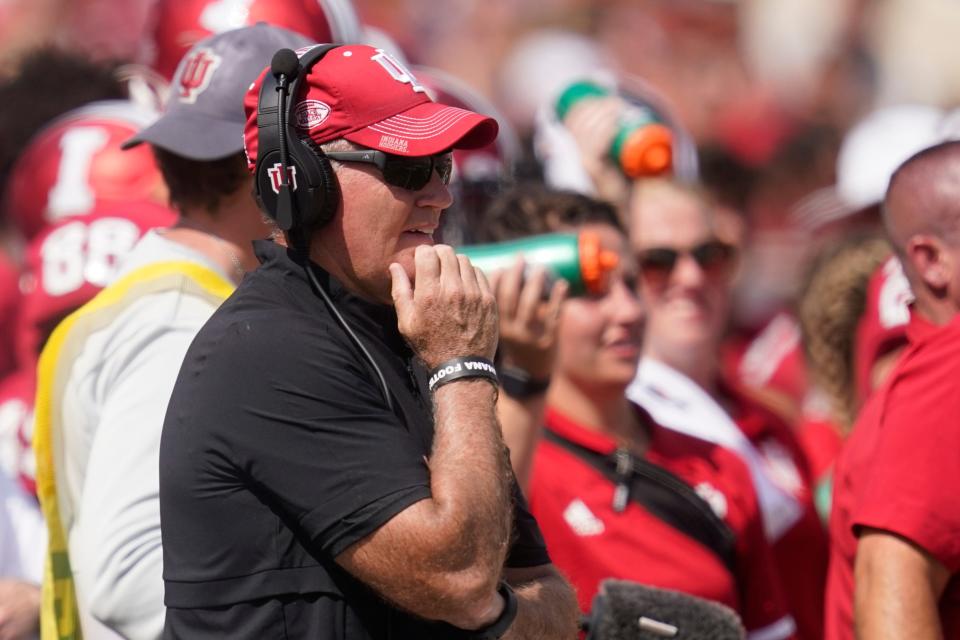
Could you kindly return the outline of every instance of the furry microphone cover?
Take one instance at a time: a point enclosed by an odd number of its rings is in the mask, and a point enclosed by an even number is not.
[[[747,635],[737,613],[721,604],[679,592],[645,586],[634,582],[619,580],[606,580],[601,585],[600,592],[594,600],[591,614],[584,625],[588,633],[587,640],[662,640],[669,637],[678,640],[743,640]]]

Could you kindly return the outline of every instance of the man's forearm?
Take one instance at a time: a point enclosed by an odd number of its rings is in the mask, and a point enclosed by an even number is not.
[[[511,478],[510,465],[495,412],[496,390],[485,380],[476,379],[454,382],[438,389],[435,394],[435,415],[436,425],[433,451],[429,460],[432,496],[437,510],[459,525],[459,543],[451,551],[460,562],[478,563],[487,567],[493,575],[499,575],[508,547],[512,517]]]
[[[435,391],[435,435],[429,463],[431,497],[411,505],[364,539],[351,546],[337,558],[338,562],[397,606],[427,619],[442,620],[462,628],[479,628],[496,619],[504,606],[497,589],[509,545],[512,521],[512,474],[495,413],[496,390],[487,380],[469,379],[444,385]]]
[[[518,602],[517,616],[503,640],[525,640],[533,638],[540,640],[570,640],[577,637],[580,614],[573,590],[567,582],[559,574],[553,573],[546,576],[514,586]]]

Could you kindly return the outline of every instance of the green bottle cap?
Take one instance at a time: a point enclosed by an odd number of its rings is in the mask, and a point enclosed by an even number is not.
[[[588,97],[600,97],[609,95],[610,91],[592,82],[586,81],[579,81],[570,85],[562,92],[557,101],[556,106],[556,112],[559,119],[563,120],[573,105],[583,98]]]

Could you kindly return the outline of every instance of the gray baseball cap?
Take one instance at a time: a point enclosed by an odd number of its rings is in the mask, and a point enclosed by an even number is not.
[[[161,117],[123,144],[124,150],[145,142],[187,158],[204,161],[222,158],[243,150],[243,132],[246,121],[243,103],[245,93],[258,76],[271,62],[272,56],[281,48],[297,49],[311,44],[310,40],[294,32],[262,23],[216,34],[197,42],[180,61],[170,86],[170,94]]]

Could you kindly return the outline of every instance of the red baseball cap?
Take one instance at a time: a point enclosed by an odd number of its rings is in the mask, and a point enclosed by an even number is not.
[[[441,103],[485,113],[495,117],[499,125],[499,131],[496,140],[479,148],[461,149],[454,153],[455,175],[457,179],[468,182],[497,181],[507,179],[512,176],[514,166],[520,155],[520,141],[507,120],[499,114],[496,107],[466,83],[439,69],[421,66],[414,66],[413,70],[417,77],[426,88],[432,99]]]
[[[319,144],[342,138],[365,147],[403,156],[426,156],[452,149],[472,149],[488,145],[497,137],[498,125],[495,119],[469,110],[434,102],[412,73],[399,61],[380,49],[365,45],[342,45],[329,51],[312,68],[300,85],[292,126]],[[257,107],[260,89],[268,67],[247,92],[244,103],[247,119],[244,139],[251,170],[255,167],[258,140]],[[309,49],[297,51],[301,58]]]

